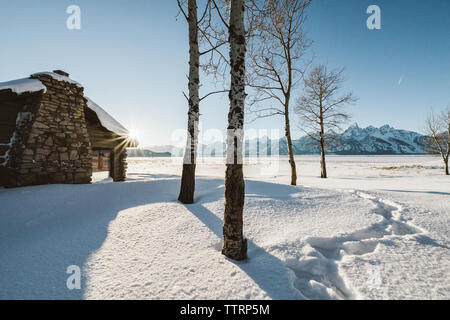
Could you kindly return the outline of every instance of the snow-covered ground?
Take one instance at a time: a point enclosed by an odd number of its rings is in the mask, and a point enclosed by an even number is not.
[[[181,158],[129,159],[128,181],[123,183],[114,183],[99,175],[93,185],[52,185],[0,190],[0,298],[115,299],[434,299],[450,299],[450,234],[449,227],[450,205],[450,179],[443,174],[439,158],[424,156],[329,156],[328,161],[329,180],[320,179],[318,157],[302,156],[297,158],[299,187],[289,186],[289,168],[286,158],[265,158],[248,160],[245,167],[246,184],[245,233],[249,243],[248,261],[237,262],[226,259],[220,252],[223,208],[223,188],[224,166],[220,158],[204,158],[198,165],[196,204],[184,205],[177,202],[181,170]],[[78,265],[82,272],[81,290],[66,288],[67,266]]]

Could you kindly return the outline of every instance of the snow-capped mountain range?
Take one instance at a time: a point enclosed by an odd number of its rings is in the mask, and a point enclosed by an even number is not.
[[[328,148],[328,153],[343,154],[424,154],[424,144],[425,136],[416,132],[396,129],[388,125],[378,128],[371,126],[365,128],[361,128],[356,124],[354,124],[342,133],[338,134],[334,133],[337,138],[337,142],[332,143]],[[315,141],[308,137],[303,137],[293,142],[296,153],[303,154],[319,153],[319,147]],[[280,143],[280,149],[282,148]]]
[[[332,132],[337,139],[328,146],[327,151],[330,154],[354,155],[365,154],[425,154],[424,147],[425,136],[416,132],[398,129],[385,125],[378,128],[371,126],[364,128],[360,128],[356,123],[348,127],[343,133],[336,133]],[[245,151],[246,155],[270,155],[272,150],[271,146],[277,145],[276,142],[265,137],[251,140],[246,140],[245,145]],[[294,154],[298,155],[307,154],[316,154],[320,153],[319,144],[308,136],[304,136],[293,141]],[[208,145],[200,144],[199,149],[199,155],[208,156],[219,156],[225,153],[225,143],[221,142],[216,142]],[[184,149],[171,146],[164,146],[163,150],[158,146],[146,148],[147,149],[169,152],[174,156],[183,156]],[[288,155],[285,137],[278,140],[279,152],[280,155]]]

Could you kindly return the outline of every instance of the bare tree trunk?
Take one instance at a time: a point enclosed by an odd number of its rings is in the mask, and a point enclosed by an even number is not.
[[[445,162],[445,173],[446,175],[450,175],[449,172],[448,162],[450,154],[450,111],[447,110],[447,145],[446,156],[444,160]],[[444,117],[443,117],[444,119],[446,118]]]
[[[194,202],[195,182],[195,176],[197,149],[199,113],[199,58],[198,31],[197,8],[196,0],[188,0],[188,19],[190,55],[189,68],[189,81],[188,85],[189,91],[189,102],[187,138],[186,148],[184,158],[180,192],[178,200],[185,204],[190,204]]]
[[[321,178],[327,178],[326,166],[325,157],[325,147],[324,128],[324,119],[322,102],[320,102],[320,112],[319,116],[320,128],[320,138],[321,158]],[[319,99],[322,99],[322,95],[321,98]]]
[[[326,168],[325,153],[324,140],[322,137],[320,142],[321,154],[321,178],[327,178],[327,172]]]
[[[296,167],[293,150],[291,134],[290,127],[289,113],[289,109],[288,104],[285,108],[284,116],[285,118],[285,134],[288,152],[289,157],[289,161],[291,169],[291,185],[296,185],[297,183],[297,176]]]
[[[247,256],[247,241],[243,235],[243,212],[245,192],[245,186],[242,168],[242,151],[245,95],[245,59],[246,51],[244,21],[244,0],[231,0],[230,23],[229,28],[231,83],[229,96],[230,100],[230,108],[228,116],[227,145],[227,160],[225,182],[225,206],[223,232],[223,244],[222,253],[228,257],[237,260],[244,260]]]

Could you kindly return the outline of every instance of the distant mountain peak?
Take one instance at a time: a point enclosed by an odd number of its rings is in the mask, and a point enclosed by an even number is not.
[[[387,124],[384,125],[379,128],[381,131],[385,131],[394,130],[396,129]]]
[[[356,123],[358,122],[355,122],[351,125],[350,125],[348,129],[354,129],[352,128],[359,129],[360,128],[358,124]]]

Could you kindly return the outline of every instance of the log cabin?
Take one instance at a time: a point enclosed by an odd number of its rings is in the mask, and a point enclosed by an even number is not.
[[[126,177],[126,149],[137,147],[137,142],[131,138],[127,129],[89,98],[84,96],[84,88],[78,83],[70,78],[66,72],[59,70],[51,72],[35,73],[28,78],[0,83],[0,186],[9,187],[60,183],[75,184],[91,183],[93,172],[107,171],[114,182],[124,181]]]

